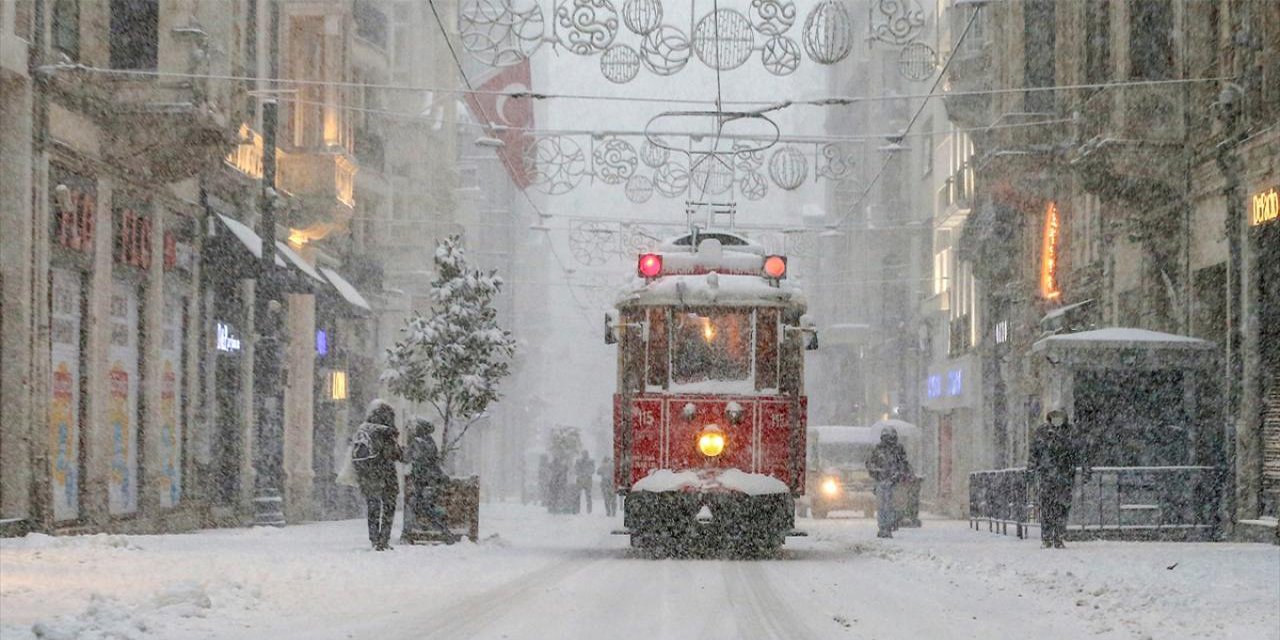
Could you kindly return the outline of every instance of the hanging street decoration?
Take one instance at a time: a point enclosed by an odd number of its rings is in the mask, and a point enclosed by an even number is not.
[[[769,163],[769,174],[775,184],[781,188],[788,191],[797,189],[804,183],[808,172],[808,165],[804,155],[798,148],[788,145],[774,150]]]
[[[932,77],[938,65],[937,55],[933,48],[922,42],[914,41],[905,45],[899,52],[898,65],[899,72],[904,78],[914,81],[923,81]]]
[[[575,260],[586,266],[594,266],[606,263],[611,256],[610,246],[615,245],[620,234],[616,224],[600,221],[578,221],[572,227],[569,237],[570,250]]]
[[[682,222],[631,221],[598,219],[569,219],[567,225],[554,227],[553,232],[566,234],[569,251],[576,263],[585,267],[595,267],[619,260],[633,260],[637,254],[654,250],[666,240],[679,236],[688,231],[687,224]],[[792,258],[803,259],[814,255],[822,229],[806,228],[753,228],[748,225],[738,228],[771,253],[784,253]],[[582,286],[606,286],[612,288],[621,283],[599,281],[598,275],[609,279],[615,276],[580,270],[574,277]]]
[[[806,19],[804,27],[804,47],[810,58],[821,64],[833,64],[845,58],[851,52],[853,41],[852,21],[843,4],[838,0],[821,0],[811,11]]]
[[[884,43],[897,46],[905,45],[917,36],[925,24],[925,13],[916,0],[873,0],[870,7],[868,24],[872,38]]]
[[[711,69],[726,71],[742,67],[758,50],[761,67],[774,76],[786,76],[797,71],[805,52],[814,63],[830,65],[847,58],[853,46],[853,22],[841,0],[816,0],[798,33],[792,31],[800,12],[794,0],[751,0],[745,11],[723,8],[695,16],[684,28],[663,20],[666,15],[662,0],[625,0],[619,9],[616,0],[462,0],[458,23],[462,46],[473,58],[488,66],[513,66],[531,57],[544,42],[578,56],[600,56],[600,73],[610,82],[624,84],[638,77],[642,67],[657,76],[670,76],[684,69],[692,57]],[[906,30],[902,45],[918,32],[924,15],[917,9],[898,9],[915,5],[909,0],[877,0],[883,34],[874,37],[884,40]],[[541,2],[551,5],[548,15]]]
[[[679,138],[683,148],[663,139],[664,148],[637,134],[599,135],[547,135],[532,140],[526,146],[522,165],[530,187],[549,195],[562,195],[575,189],[585,182],[622,187],[626,199],[635,203],[647,202],[656,194],[669,198],[716,196],[735,193],[753,202],[764,198],[772,186],[787,191],[799,189],[812,177],[814,184],[826,180],[842,186],[856,180],[857,156],[862,145],[855,142],[788,142],[769,151],[753,140],[734,139],[731,148],[719,151],[697,150],[698,143],[688,136]]]
[[[709,67],[720,70],[730,70],[739,67],[749,59],[754,49],[754,33],[752,27],[745,16],[738,12],[730,9],[722,9],[706,15],[697,23],[693,36],[693,48],[698,58]]]
[[[459,22],[462,46],[477,60],[486,65],[499,67],[516,65],[530,57],[542,43],[545,28],[543,12],[540,5],[533,3],[525,9],[519,10],[512,6],[512,0],[469,0],[460,7]]]

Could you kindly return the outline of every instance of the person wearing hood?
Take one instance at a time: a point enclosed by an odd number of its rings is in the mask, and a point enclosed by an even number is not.
[[[1064,548],[1063,540],[1070,508],[1076,467],[1082,467],[1086,483],[1091,473],[1083,449],[1077,442],[1065,411],[1055,408],[1047,413],[1045,422],[1036,429],[1031,444],[1027,470],[1037,484],[1040,514],[1042,543],[1045,548]]]
[[[897,514],[894,507],[893,492],[896,484],[910,478],[911,472],[905,449],[899,441],[896,430],[887,426],[881,431],[880,441],[868,457],[866,464],[868,472],[876,484],[878,537],[883,538],[892,538],[892,531],[896,528]]]
[[[403,453],[398,441],[399,433],[395,426],[394,409],[387,403],[379,399],[370,404],[365,420],[353,436],[351,453],[360,491],[367,502],[368,534],[374,549],[379,551],[391,549],[389,542],[399,488],[395,463],[402,459]]]
[[[424,533],[427,524],[443,533],[445,542],[451,543],[457,540],[449,529],[445,515],[439,504],[439,497],[448,478],[442,467],[439,449],[433,437],[435,426],[426,419],[416,418],[409,423],[410,439],[407,450],[407,461],[410,466],[410,474],[407,480],[407,492],[412,498],[406,511],[413,515],[405,520],[405,537],[412,538],[416,534]]]

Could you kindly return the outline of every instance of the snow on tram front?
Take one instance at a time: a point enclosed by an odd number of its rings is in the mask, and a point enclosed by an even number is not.
[[[624,523],[633,545],[663,555],[684,549],[719,550],[748,554],[777,550],[794,530],[794,500],[805,492],[806,400],[803,388],[803,350],[817,346],[800,290],[787,283],[787,260],[734,233],[696,232],[664,244],[657,252],[639,255],[636,278],[607,320],[606,342],[618,345],[618,387],[614,399],[615,483],[624,497]]]

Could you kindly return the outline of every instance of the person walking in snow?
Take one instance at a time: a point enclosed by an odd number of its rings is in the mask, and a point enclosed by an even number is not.
[[[366,500],[369,538],[374,549],[379,551],[391,549],[389,542],[399,488],[395,463],[403,458],[403,453],[398,441],[394,410],[388,403],[376,398],[370,405],[364,423],[360,425],[353,437],[351,455],[361,493]]]
[[[1040,512],[1042,545],[1046,548],[1064,548],[1063,540],[1072,496],[1076,467],[1082,467],[1086,483],[1091,474],[1083,448],[1074,436],[1072,426],[1065,411],[1056,408],[1046,414],[1046,421],[1037,428],[1031,443],[1027,469],[1037,485]]]
[[[579,494],[585,501],[586,511],[589,515],[592,511],[592,477],[595,472],[595,466],[587,451],[583,450],[575,466],[576,483],[577,489],[574,495],[574,512],[579,513]]]
[[[611,458],[606,456],[600,464],[597,470],[597,474],[600,479],[600,486],[606,514],[609,518],[616,515],[617,498],[613,478],[613,474],[614,470]]]
[[[415,418],[409,424],[410,438],[405,456],[410,466],[410,474],[406,480],[407,494],[412,494],[412,499],[406,509],[405,537],[412,539],[427,532],[428,527],[443,534],[445,542],[451,544],[457,539],[448,527],[445,514],[440,505],[440,498],[448,479],[441,465],[441,456],[433,436],[436,427],[424,418]]]
[[[896,430],[887,426],[882,430],[879,444],[875,447],[866,462],[868,472],[876,484],[878,537],[883,538],[892,538],[892,531],[896,528],[897,516],[893,496],[895,484],[911,478],[911,471],[905,449],[899,441]]]

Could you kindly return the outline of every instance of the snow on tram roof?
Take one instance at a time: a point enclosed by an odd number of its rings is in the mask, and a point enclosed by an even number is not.
[[[647,282],[641,278],[635,278],[631,287],[624,291],[618,300],[618,305],[639,304],[657,304],[688,305],[711,304],[730,306],[776,306],[805,305],[805,299],[802,291],[784,281],[775,286],[761,276],[708,273],[699,275],[668,275]]]

